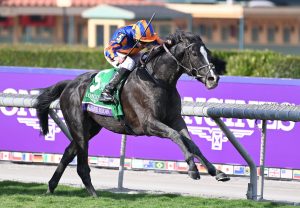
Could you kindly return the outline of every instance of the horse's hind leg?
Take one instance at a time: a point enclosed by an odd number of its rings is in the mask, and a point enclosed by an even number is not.
[[[52,177],[48,183],[48,188],[47,193],[53,193],[59,182],[59,181],[63,174],[66,168],[69,164],[75,157],[78,151],[78,147],[75,141],[72,141],[65,150],[65,151],[57,168],[55,172]],[[99,127],[90,131],[90,139],[94,136],[100,131]]]
[[[69,128],[71,134],[73,138],[77,145],[77,172],[86,188],[89,194],[96,197],[97,195],[95,190],[91,182],[90,172],[90,168],[88,164],[88,141],[94,136],[99,133],[102,127],[89,117],[88,112],[83,112],[81,108],[72,109],[72,113],[64,115],[67,124]]]
[[[89,166],[88,163],[88,142],[82,142],[80,146],[77,157],[77,163],[78,161],[77,168],[77,172],[85,186],[88,192],[91,196],[97,197],[97,196],[96,192],[91,182],[90,171],[91,171]]]
[[[48,183],[48,189],[47,193],[53,193],[58,184],[60,179],[62,175],[69,163],[73,160],[77,153],[77,146],[75,142],[73,141],[72,141],[65,150],[65,151],[57,168],[55,172],[52,177]]]
[[[89,115],[88,112],[82,110],[82,107],[79,93],[76,90],[71,92],[67,91],[64,92],[66,96],[61,95],[60,102],[61,108],[66,123],[69,129],[71,135],[77,147],[77,172],[86,188],[89,194],[93,196],[97,196],[96,192],[91,182],[90,169],[88,163],[88,141],[101,130],[101,126],[94,121]]]

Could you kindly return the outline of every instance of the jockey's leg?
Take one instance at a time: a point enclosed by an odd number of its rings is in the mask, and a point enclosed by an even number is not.
[[[105,87],[101,94],[101,96],[99,99],[99,101],[104,102],[113,102],[114,100],[113,95],[112,95],[114,90],[115,90],[117,86],[124,77],[127,77],[130,73],[130,71],[125,68],[119,68],[117,72],[114,75],[110,81]]]
[[[115,90],[120,81],[125,77],[127,77],[134,68],[135,64],[135,60],[131,57],[127,56],[123,63],[122,62],[119,66],[118,63],[116,60],[113,61],[109,59],[105,56],[106,60],[112,65],[116,68],[118,68],[118,70],[114,75],[110,81],[109,84],[106,85],[100,96],[99,101],[104,102],[113,102],[114,100],[113,95],[112,95],[114,90]],[[120,53],[116,53],[121,57],[125,57],[125,55]]]

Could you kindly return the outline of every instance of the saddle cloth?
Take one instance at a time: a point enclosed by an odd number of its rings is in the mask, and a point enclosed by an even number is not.
[[[87,89],[84,97],[82,103],[83,109],[100,115],[112,117],[119,119],[124,115],[121,104],[120,99],[120,88],[116,89],[114,93],[114,97],[116,102],[112,103],[104,103],[99,101],[99,98],[101,93],[105,87],[109,82],[117,70],[118,69],[112,68],[111,69],[101,70],[93,79],[89,85]]]

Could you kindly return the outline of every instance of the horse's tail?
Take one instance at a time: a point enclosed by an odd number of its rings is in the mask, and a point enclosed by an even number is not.
[[[58,99],[63,91],[67,85],[71,80],[63,80],[65,81],[58,82],[58,83],[47,88],[42,89],[42,93],[38,95],[37,100],[36,108],[37,110],[37,115],[41,129],[41,133],[44,135],[48,134],[49,131],[48,126],[48,117],[50,105],[54,100]]]

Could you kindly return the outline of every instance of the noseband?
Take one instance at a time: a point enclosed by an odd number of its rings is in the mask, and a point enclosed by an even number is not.
[[[211,63],[201,66],[197,68],[194,68],[191,63],[191,61],[189,61],[191,68],[189,68],[185,66],[177,60],[177,59],[170,51],[166,46],[167,45],[163,44],[163,47],[166,52],[170,55],[173,60],[177,63],[178,67],[181,67],[185,69],[190,76],[197,78],[195,79],[201,78],[205,78],[205,83],[208,78],[208,75],[214,73],[214,68],[215,68],[213,64]],[[201,69],[205,68],[208,67],[209,67],[209,69],[206,73],[205,75],[200,75],[199,73]],[[189,48],[190,47],[196,43],[192,43],[185,47],[185,50]]]

